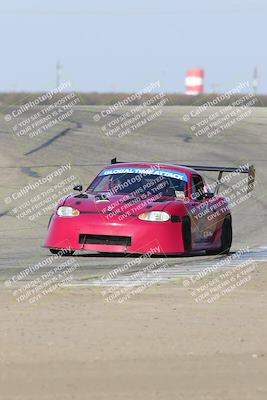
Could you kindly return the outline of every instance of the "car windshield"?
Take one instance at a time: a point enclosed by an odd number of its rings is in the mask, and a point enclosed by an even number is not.
[[[124,194],[131,195],[142,195],[140,194],[151,195],[171,196],[180,197],[185,197],[186,189],[186,183],[182,180],[174,178],[150,174],[126,173],[122,173],[118,174],[98,175],[86,191],[91,194],[107,193],[115,195],[120,195]]]

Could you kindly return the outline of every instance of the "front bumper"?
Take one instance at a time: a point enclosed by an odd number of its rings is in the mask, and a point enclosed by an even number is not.
[[[147,253],[153,251],[154,254],[168,254],[183,253],[184,249],[182,237],[182,223],[169,221],[163,222],[151,222],[139,220],[137,217],[127,216],[123,217],[116,215],[109,219],[106,215],[100,214],[81,214],[77,217],[70,218],[53,215],[50,222],[47,235],[45,242],[45,247],[52,248],[66,248],[74,250],[90,250],[99,252],[138,253]],[[113,244],[109,244],[108,240],[104,243],[88,243],[83,239],[86,235],[98,235],[110,237],[114,237]],[[124,237],[131,238],[124,243],[115,239],[118,237]]]

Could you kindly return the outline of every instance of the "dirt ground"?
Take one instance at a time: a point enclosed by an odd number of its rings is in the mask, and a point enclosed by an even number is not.
[[[121,304],[105,302],[100,288],[63,288],[43,298],[34,305],[16,303],[11,291],[6,289],[0,292],[1,311],[0,346],[1,365],[0,370],[0,399],[36,400],[41,399],[66,400],[70,399],[147,400],[153,399],[176,400],[255,400],[267,398],[267,322],[266,318],[267,300],[267,276],[266,263],[252,273],[250,282],[210,304],[195,302],[188,288],[184,288],[179,281],[150,287],[142,293]]]

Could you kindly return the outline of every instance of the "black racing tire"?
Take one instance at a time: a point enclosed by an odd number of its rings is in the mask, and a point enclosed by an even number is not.
[[[222,233],[222,239],[221,253],[224,254],[228,254],[230,250],[232,243],[232,223],[231,216],[227,216],[229,217],[226,217],[223,224]]]
[[[191,222],[189,218],[187,217],[185,217],[182,224],[182,233],[184,248],[185,253],[190,253],[192,249],[192,243],[191,226]]]
[[[62,253],[62,256],[72,256],[75,252],[75,250],[58,249],[50,248],[49,251],[54,255],[56,255]]]
[[[206,254],[209,255],[228,254],[230,250],[232,242],[232,220],[230,215],[225,218],[222,226],[221,243],[221,247],[217,250],[206,250]]]

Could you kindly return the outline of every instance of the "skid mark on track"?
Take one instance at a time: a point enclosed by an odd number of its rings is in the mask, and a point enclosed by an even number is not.
[[[31,177],[37,177],[35,178],[41,177],[36,171],[32,170],[32,168],[30,167],[24,166],[26,167],[21,167],[21,172]]]
[[[82,126],[83,125],[79,122],[73,121],[69,121],[74,124],[75,124],[75,126],[74,128],[70,127],[63,130],[48,140],[42,144],[34,148],[23,155],[27,156],[43,149],[49,146],[53,143],[60,138],[64,136],[68,133],[74,129],[80,129]]]

